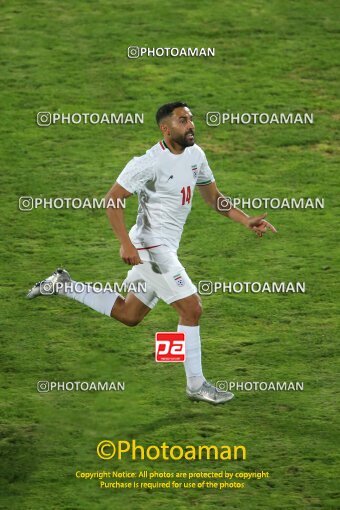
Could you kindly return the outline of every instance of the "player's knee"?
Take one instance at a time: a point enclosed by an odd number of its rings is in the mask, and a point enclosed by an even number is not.
[[[183,319],[187,320],[185,321],[190,321],[194,323],[198,323],[203,311],[201,303],[199,300],[197,300],[189,306],[183,311],[181,315]]]
[[[124,322],[127,326],[132,327],[134,327],[138,325],[142,320],[141,318],[126,318]]]
[[[203,312],[203,310],[202,306],[200,302],[197,302],[193,308],[193,318],[197,321],[199,320]]]

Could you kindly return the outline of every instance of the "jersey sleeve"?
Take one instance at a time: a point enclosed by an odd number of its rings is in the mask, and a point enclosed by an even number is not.
[[[198,175],[197,181],[197,185],[206,185],[211,183],[215,181],[213,174],[210,168],[206,157],[203,151],[203,156]]]
[[[116,180],[121,186],[131,193],[137,193],[142,190],[142,189],[147,182],[154,180],[155,176],[154,164],[152,158],[147,154],[140,157],[135,157],[129,161]]]

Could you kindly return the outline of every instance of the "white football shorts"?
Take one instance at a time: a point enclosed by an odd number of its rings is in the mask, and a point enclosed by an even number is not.
[[[157,303],[160,298],[166,303],[170,304],[176,301],[197,293],[197,287],[193,284],[179,260],[175,251],[171,251],[167,246],[163,245],[154,246],[150,247],[141,245],[136,245],[140,257],[143,263],[134,266],[129,271],[124,282],[125,285],[133,284],[137,291],[132,291],[134,295],[148,307],[153,308]],[[139,287],[145,282],[145,292],[139,292],[137,283],[141,283]]]

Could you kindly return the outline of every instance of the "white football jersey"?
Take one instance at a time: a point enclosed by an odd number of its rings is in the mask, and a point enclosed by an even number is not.
[[[129,232],[130,238],[134,245],[151,246],[163,244],[174,250],[178,248],[184,225],[191,209],[194,189],[196,185],[207,185],[215,180],[206,158],[204,151],[196,144],[185,149],[182,154],[177,155],[172,153],[167,147],[163,140],[147,150],[145,155],[133,158],[125,167],[117,178],[117,182],[129,192],[138,194],[139,204],[136,223]]]

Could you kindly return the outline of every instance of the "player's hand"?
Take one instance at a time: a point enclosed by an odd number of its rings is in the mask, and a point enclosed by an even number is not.
[[[257,216],[248,218],[248,228],[254,231],[257,235],[257,236],[261,237],[266,233],[267,229],[271,230],[274,233],[278,232],[277,231],[274,226],[264,219],[267,215],[267,213]]]
[[[144,263],[140,259],[138,251],[132,243],[131,243],[127,245],[121,245],[120,250],[120,255],[123,261],[127,264],[132,265],[136,265]]]

